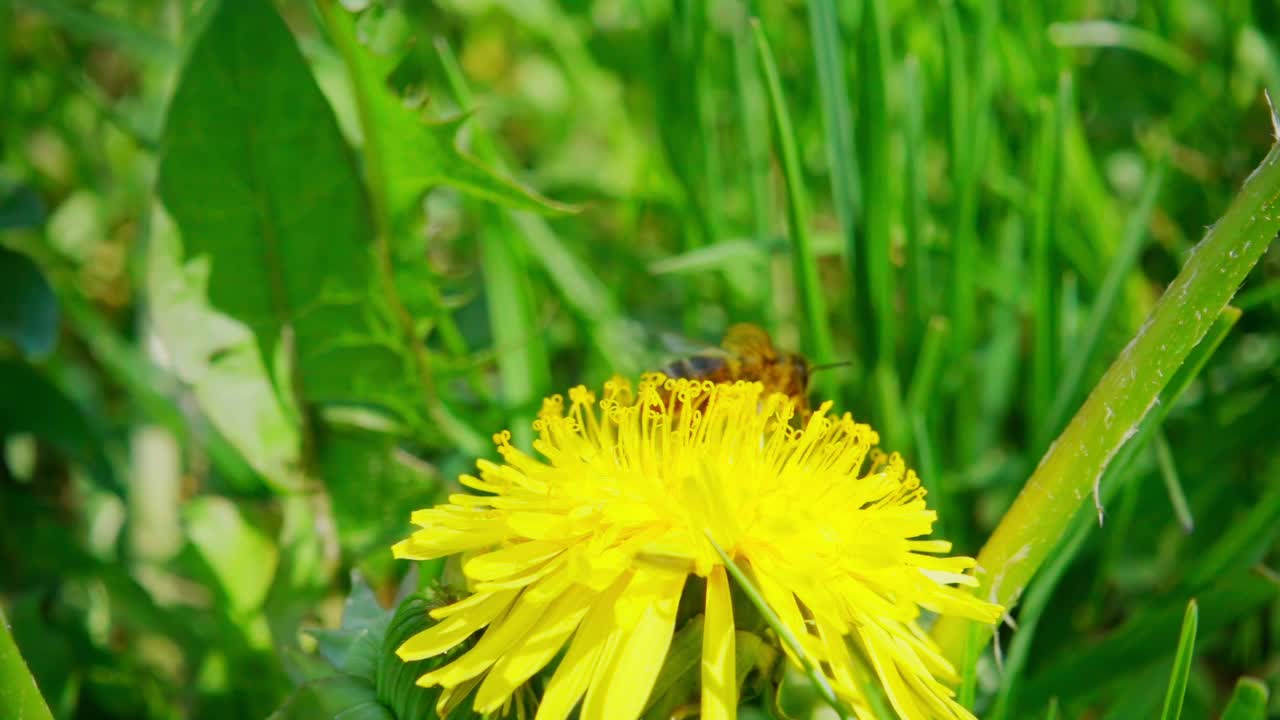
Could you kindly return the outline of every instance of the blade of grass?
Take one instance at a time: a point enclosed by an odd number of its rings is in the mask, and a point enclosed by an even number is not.
[[[1275,545],[1276,539],[1280,532],[1280,471],[1272,471],[1270,477],[1266,479],[1268,489],[1262,497],[1253,503],[1244,516],[1232,522],[1230,526],[1212,546],[1184,572],[1183,589],[1189,592],[1197,592],[1212,585],[1221,577],[1235,570],[1257,565]]]
[[[1163,64],[1181,75],[1189,75],[1195,70],[1196,62],[1194,58],[1156,33],[1134,26],[1106,20],[1093,20],[1089,21],[1052,23],[1048,30],[1050,41],[1061,47],[1099,47],[1127,49],[1147,56]]]
[[[761,298],[760,312],[764,327],[772,334],[778,331],[774,308],[772,283],[772,224],[773,210],[770,191],[769,130],[766,118],[767,107],[762,88],[752,32],[748,19],[750,15],[749,0],[741,0],[739,13],[732,27],[732,42],[734,61],[734,87],[745,146],[746,175],[753,242],[761,252],[761,259],[757,264],[757,281]]]
[[[1018,630],[1013,636],[1005,657],[1004,670],[994,708],[988,720],[1001,720],[1007,717],[1015,717],[1017,691],[1041,619],[1063,575],[1078,555],[1096,524],[1093,514],[1085,509],[1078,509],[1065,536],[1057,544],[1046,563],[1030,585],[1018,611]],[[1155,411],[1143,421],[1142,428],[1132,442],[1125,446],[1107,470],[1100,487],[1105,502],[1110,502],[1121,487],[1119,479],[1127,476],[1132,463],[1144,448],[1147,440],[1163,422],[1168,413],[1220,345],[1240,317],[1239,310],[1228,306],[1161,394]]]
[[[1229,701],[1221,716],[1220,720],[1264,720],[1266,716],[1269,693],[1267,685],[1259,679],[1247,676],[1239,678]]]
[[[1054,250],[1054,231],[1060,225],[1059,202],[1062,186],[1061,156],[1062,138],[1062,108],[1070,88],[1068,76],[1064,74],[1059,83],[1057,103],[1042,98],[1040,112],[1042,118],[1038,143],[1037,173],[1030,253],[1030,277],[1033,337],[1030,409],[1031,417],[1043,422],[1047,419],[1058,377],[1057,368],[1060,312],[1057,289],[1059,276]]]
[[[904,116],[904,187],[903,212],[904,232],[907,250],[907,300],[912,324],[927,333],[926,323],[936,311],[931,280],[931,269],[924,235],[927,225],[927,173],[925,153],[924,102],[920,78],[919,60],[914,56],[908,56],[904,64],[902,84]]]
[[[1198,619],[1198,606],[1194,598],[1188,602],[1183,621],[1171,676],[1165,698],[1161,716],[1162,720],[1180,720],[1187,682],[1194,656],[1194,649]]]
[[[9,621],[0,608],[0,708],[6,708],[7,717],[26,718],[33,720],[54,720],[12,636]]]
[[[869,308],[864,309],[866,320],[871,322],[875,341],[868,354],[869,362],[873,363],[878,408],[886,439],[893,444],[900,444],[907,434],[902,418],[900,388],[896,362],[896,328],[900,323],[895,303],[895,278],[891,255],[891,228],[895,199],[892,192],[890,152],[893,142],[887,98],[890,46],[887,15],[882,0],[868,0],[863,5],[860,44],[861,99],[859,133],[859,154],[866,159],[864,191],[866,195],[864,209],[866,231],[859,263]],[[855,243],[847,254],[851,259],[858,252],[859,245]],[[859,284],[859,275],[851,272],[855,285]]]
[[[1137,677],[1153,671],[1165,677],[1169,666],[1169,654],[1160,648],[1167,647],[1182,624],[1188,597],[1179,593],[1166,598],[1149,598],[1128,620],[1099,640],[1047,659],[1044,667],[1028,681],[1025,689],[1026,705],[1023,713],[1041,713],[1053,695],[1060,695],[1064,688],[1072,688],[1072,704],[1083,705],[1102,695],[1131,691],[1140,685]],[[1234,574],[1196,597],[1198,612],[1197,631],[1208,637],[1273,603],[1280,592],[1279,585],[1251,570]],[[1165,688],[1165,682],[1156,682],[1156,703]],[[1151,714],[1122,716],[1145,717]]]
[[[1183,490],[1168,442],[1162,430],[1157,430],[1153,437],[1153,445],[1160,471],[1171,505],[1178,520],[1184,531],[1189,534],[1194,530],[1194,520],[1189,507],[1186,496]]]
[[[792,244],[792,266],[801,309],[802,336],[807,354],[818,364],[832,362],[833,344],[827,319],[827,310],[810,233],[808,197],[805,189],[802,165],[789,112],[782,92],[781,83],[769,43],[759,22],[753,19],[752,26],[758,56],[764,75],[787,189],[788,221]],[[816,382],[822,397],[833,398],[839,396],[836,374],[828,373]]]
[[[953,200],[950,225],[952,247],[950,289],[954,368],[953,428],[955,456],[960,466],[970,466],[976,455],[975,428],[972,419],[977,416],[976,399],[970,389],[977,338],[977,276],[978,239],[976,226],[979,190],[987,151],[986,142],[989,125],[989,107],[994,84],[993,35],[999,12],[999,3],[983,3],[973,44],[978,56],[971,66],[965,40],[971,36],[962,29],[955,3],[945,3],[943,10],[943,35],[950,114],[949,152],[952,164],[952,184]],[[976,75],[976,87],[969,86]]]
[[[865,328],[871,327],[875,302],[864,279],[865,247],[858,242],[856,224],[862,209],[858,154],[866,149],[854,144],[854,131],[844,70],[846,59],[833,0],[808,0],[809,16],[821,110],[823,115],[832,199],[842,236],[847,247],[845,258],[852,284],[850,298],[854,318]],[[855,333],[855,342],[859,345],[854,352],[870,359],[866,366],[874,366],[875,348],[862,346],[864,333]],[[866,188],[870,193],[879,183],[873,183]]]
[[[1136,264],[1146,241],[1147,228],[1165,177],[1164,165],[1160,165],[1150,173],[1137,205],[1127,224],[1122,242],[1111,262],[1086,320],[1083,332],[1068,356],[1068,364],[1061,378],[1056,382],[1057,392],[1045,423],[1040,429],[1034,446],[1038,449],[1046,448],[1053,433],[1058,432],[1067,419],[1067,415],[1078,398],[1085,374],[1096,356],[1107,326],[1115,317],[1115,306],[1121,295],[1125,281]]]
[[[934,529],[936,535],[949,538],[960,547],[965,546],[961,539],[948,531],[954,527],[948,523],[960,523],[959,515],[951,510],[953,502],[937,463],[936,448],[928,423],[930,406],[935,398],[949,333],[949,324],[945,317],[935,316],[928,322],[907,395],[906,414],[911,420],[912,428],[911,442],[900,443],[901,451],[908,456],[915,450],[922,483],[932,506],[938,513]]]
[[[801,660],[808,678],[819,695],[842,720],[852,720],[855,716],[839,699],[816,661],[810,657],[794,633],[783,623],[764,598],[762,594],[747,575],[727,554],[711,535],[710,531],[704,531],[707,539],[721,559],[730,575],[765,621],[797,658]]]

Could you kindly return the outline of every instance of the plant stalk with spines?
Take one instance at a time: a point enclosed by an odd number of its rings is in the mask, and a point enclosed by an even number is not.
[[[1275,145],[1248,179],[1221,219],[1212,227],[1165,292],[1141,329],[1110,367],[1063,432],[1054,441],[978,556],[976,594],[1011,608],[1067,527],[1073,513],[1093,493],[1100,523],[1104,518],[1104,509],[1096,497],[1097,482],[1116,453],[1133,434],[1179,366],[1201,340],[1280,229],[1280,145]],[[932,632],[950,660],[961,660],[970,623],[964,620],[942,618]],[[1280,119],[1273,114],[1273,124],[1280,128]],[[984,632],[982,643],[991,638]]]

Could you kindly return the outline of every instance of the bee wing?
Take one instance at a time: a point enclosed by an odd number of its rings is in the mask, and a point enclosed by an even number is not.
[[[722,342],[722,347],[731,354],[735,354],[747,359],[772,360],[777,358],[777,352],[767,332],[758,326],[750,323],[739,323],[728,328]]]
[[[659,341],[665,353],[669,355],[671,359],[696,355],[714,355],[727,356],[728,354],[725,349],[708,343],[695,340],[674,332],[661,332],[659,336]]]

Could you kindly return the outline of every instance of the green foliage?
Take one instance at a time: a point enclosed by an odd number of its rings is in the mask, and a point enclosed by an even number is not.
[[[781,346],[844,365],[815,374],[812,394],[873,424],[921,475],[943,536],[982,561],[984,586],[1016,602],[994,648],[962,622],[933,628],[959,663],[960,694],[981,718],[1265,717],[1275,713],[1280,606],[1274,569],[1280,537],[1280,255],[1273,243],[1278,165],[1264,89],[1280,92],[1280,14],[1267,3],[1184,0],[1153,3],[797,2],[274,0],[0,0],[0,557],[0,610],[0,707],[60,718],[432,718],[438,695],[413,680],[450,656],[405,665],[393,650],[430,623],[423,587],[458,587],[456,563],[394,561],[388,547],[408,532],[410,511],[436,503],[508,427],[527,449],[533,415],[546,394],[656,367],[668,334],[711,345],[732,321],[761,322]],[[830,693],[784,663],[767,613],[736,636],[743,718],[830,713]],[[647,714],[681,713],[697,685],[701,628],[696,618],[679,628]],[[1007,514],[1029,477],[1044,501]]]

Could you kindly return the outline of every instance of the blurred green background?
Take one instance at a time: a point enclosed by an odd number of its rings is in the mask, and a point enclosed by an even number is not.
[[[683,346],[715,345],[728,323],[751,320],[770,330],[778,345],[846,366],[817,374],[812,393],[867,420],[921,472],[956,552],[975,555],[1035,464],[1273,141],[1263,90],[1280,91],[1280,5],[1262,0],[1065,0],[1055,3],[606,0],[256,2],[197,0],[0,0],[0,608],[56,718],[265,717],[290,700],[283,717],[336,716],[323,698],[303,711],[294,689],[351,660],[360,619],[451,568],[393,562],[388,545],[408,531],[408,512],[440,498],[507,427],[521,444],[543,395],[656,367]],[[1099,530],[1088,507],[1029,628],[979,663],[975,706],[980,717],[1042,717],[1054,697],[1067,718],[1155,718],[1167,684],[1184,604],[1200,598],[1200,626],[1184,717],[1217,717],[1241,674],[1280,686],[1280,580],[1274,571],[1280,499],[1280,252],[1273,246],[1235,299],[1241,317],[1147,444],[1133,449],[1104,478],[1108,522]],[[378,686],[379,706],[403,718],[419,717],[390,701]],[[347,596],[347,635],[314,632],[340,625]]]

